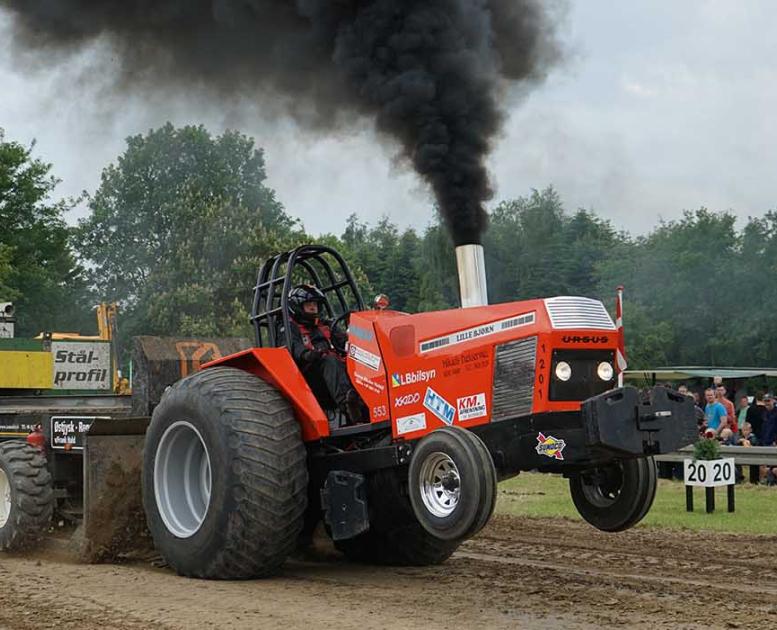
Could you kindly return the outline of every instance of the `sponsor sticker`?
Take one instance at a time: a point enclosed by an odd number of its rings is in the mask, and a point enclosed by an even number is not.
[[[384,384],[373,380],[362,374],[358,372],[355,372],[354,375],[355,382],[359,385],[370,391],[374,393],[380,394],[384,392],[385,388]]]
[[[392,387],[397,388],[407,385],[425,383],[435,378],[437,373],[435,369],[429,370],[418,370],[410,372],[400,373],[393,373],[391,376],[391,381]]]
[[[58,341],[51,343],[51,352],[54,358],[53,365],[53,389],[66,389],[78,390],[89,389],[109,390],[112,386],[112,379],[110,349],[110,344],[103,342],[80,342]]]
[[[538,443],[535,448],[537,453],[544,456],[558,460],[564,460],[563,451],[566,445],[564,440],[558,439],[552,436],[546,436],[540,432],[536,438]]]
[[[84,444],[84,437],[88,431],[96,417],[68,416],[52,416],[50,420],[51,424],[51,448],[58,450],[83,450]]]
[[[483,417],[487,415],[486,398],[485,393],[481,393],[473,395],[458,398],[457,401],[458,416],[460,421]]]
[[[358,346],[351,344],[349,348],[349,356],[355,361],[369,367],[374,370],[379,370],[381,362],[381,357]]]
[[[394,401],[394,406],[398,408],[409,405],[417,403],[420,401],[420,393],[414,392],[415,393],[408,394],[401,396],[397,397]]]
[[[456,413],[456,408],[454,407],[440,395],[434,391],[431,387],[427,387],[426,393],[424,399],[424,406],[445,424],[449,426],[453,425]]]
[[[512,329],[532,324],[535,322],[535,311],[531,312],[456,332],[451,334],[426,340],[421,342],[419,348],[421,353],[427,352],[447,347]]]
[[[397,434],[400,435],[411,432],[426,429],[426,416],[425,412],[420,412],[420,413],[398,418],[396,423],[397,429]]]
[[[25,437],[35,429],[35,423],[21,422],[14,422],[11,424],[0,423],[0,437]],[[3,418],[3,422],[9,421],[7,418]]]

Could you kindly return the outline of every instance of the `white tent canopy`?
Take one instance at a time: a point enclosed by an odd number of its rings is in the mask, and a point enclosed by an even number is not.
[[[686,366],[662,367],[643,370],[628,370],[624,372],[624,379],[632,381],[672,381],[685,380],[693,378],[706,378],[711,379],[717,375],[725,379],[743,379],[761,376],[770,377],[777,377],[777,368],[739,367]]]

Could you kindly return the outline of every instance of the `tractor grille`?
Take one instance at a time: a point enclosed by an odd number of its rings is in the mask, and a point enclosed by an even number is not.
[[[593,299],[578,297],[561,296],[543,300],[553,328],[558,329],[573,329],[577,328],[590,329],[615,330],[615,326],[610,316],[601,302]]]
[[[496,421],[517,416],[531,414],[533,400],[537,337],[526,338],[496,346],[496,363],[495,367],[492,412],[492,420]]]

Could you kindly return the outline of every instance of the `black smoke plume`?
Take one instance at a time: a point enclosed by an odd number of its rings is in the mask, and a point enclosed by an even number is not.
[[[483,204],[492,196],[485,161],[502,123],[501,99],[510,82],[529,83],[540,80],[557,56],[554,22],[546,13],[547,1],[539,0],[0,0],[14,18],[14,45],[38,55],[49,55],[97,41],[107,41],[115,52],[119,67],[115,82],[119,88],[144,89],[204,87],[225,98],[239,95],[260,99],[281,98],[288,113],[306,123],[327,127],[359,115],[372,116],[380,131],[400,142],[401,154],[431,186],[455,244],[478,243],[488,220]]]

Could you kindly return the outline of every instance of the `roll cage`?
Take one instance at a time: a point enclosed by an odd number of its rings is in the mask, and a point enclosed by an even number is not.
[[[313,284],[325,295],[324,309],[328,318],[335,318],[354,310],[365,310],[361,295],[348,265],[339,253],[330,247],[317,245],[304,245],[269,258],[260,268],[255,286],[250,320],[254,326],[256,345],[260,347],[292,347],[289,324],[288,294],[296,284]]]

